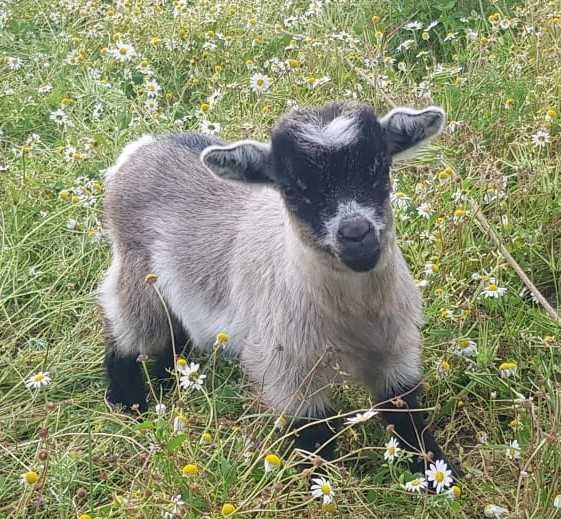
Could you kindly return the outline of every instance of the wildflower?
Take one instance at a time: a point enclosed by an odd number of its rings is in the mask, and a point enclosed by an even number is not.
[[[22,67],[23,63],[23,62],[20,58],[14,57],[7,57],[6,60],[7,67],[11,70],[15,70],[14,71],[18,70]]]
[[[92,519],[90,515],[86,513],[82,514],[81,514],[78,519]]]
[[[451,177],[453,173],[453,169],[449,166],[438,172],[437,176],[440,181],[445,181],[451,178]]]
[[[482,291],[481,295],[486,298],[493,298],[497,299],[501,297],[506,293],[507,289],[504,287],[499,287],[496,283],[496,279],[492,277],[489,279],[489,283],[486,288]]]
[[[149,284],[154,284],[157,280],[158,279],[156,274],[152,273],[148,273],[145,277],[145,282]]]
[[[269,89],[271,84],[271,81],[269,77],[260,73],[256,73],[251,77],[250,82],[251,88],[255,93],[259,94],[263,93]]]
[[[523,424],[520,418],[516,417],[509,423],[509,427],[514,431],[518,431],[522,429],[523,428]]]
[[[410,202],[410,197],[408,197],[405,193],[401,192],[394,192],[396,193],[391,193],[390,198],[392,203],[393,203],[400,209],[404,209],[408,207]]]
[[[517,440],[515,439],[510,442],[507,447],[506,452],[507,457],[511,459],[520,459],[521,449],[519,444]]]
[[[176,370],[180,372],[182,374],[187,374],[188,372],[188,368],[189,364],[187,360],[182,356],[178,356],[176,360],[176,365],[175,363]]]
[[[546,115],[545,113],[546,120],[551,121],[556,117],[557,117],[558,113],[556,109],[552,107],[551,107],[546,110]]]
[[[148,113],[155,113],[158,111],[159,107],[158,101],[154,98],[148,98],[144,103],[144,107]]]
[[[426,479],[422,478],[417,478],[412,480],[405,483],[404,488],[406,491],[414,493],[417,492],[422,492],[420,491],[427,488],[427,483]]]
[[[146,81],[144,87],[146,94],[149,98],[157,97],[160,93],[161,89],[161,87],[157,82],[155,79],[149,79],[151,80]]]
[[[490,518],[499,518],[505,516],[509,514],[509,510],[503,507],[494,504],[490,504],[485,506],[484,511],[484,516]]]
[[[462,493],[461,488],[457,485],[453,485],[447,492],[447,496],[451,499],[456,499],[460,498]]]
[[[406,30],[413,31],[417,31],[423,28],[424,24],[422,22],[418,21],[414,21],[407,23],[403,28]]]
[[[281,459],[276,454],[272,453],[269,453],[271,454],[266,455],[264,460],[264,464],[265,472],[270,472],[280,468],[280,467],[282,463]]]
[[[224,516],[228,516],[234,513],[235,512],[235,508],[233,504],[229,503],[225,503],[222,507],[222,513]]]
[[[137,55],[136,50],[132,44],[120,40],[115,43],[115,48],[109,50],[107,53],[117,61],[122,63],[132,61]]]
[[[229,334],[225,332],[219,332],[216,336],[216,341],[215,339],[214,347],[223,346],[227,343],[229,342],[230,338]]]
[[[278,431],[281,431],[285,429],[288,423],[288,420],[282,415],[276,419],[274,423],[273,428]]]
[[[447,464],[442,460],[438,460],[433,464],[431,464],[429,469],[425,471],[428,481],[433,483],[433,486],[436,490],[437,494],[441,492],[444,488],[448,488],[453,482],[451,475],[451,470],[447,469]]]
[[[354,425],[356,424],[365,422],[369,420],[378,414],[378,412],[371,409],[370,409],[363,413],[357,413],[355,416],[347,418],[346,423],[348,425]]]
[[[21,483],[27,486],[32,486],[36,484],[39,479],[39,475],[36,471],[30,470],[21,475]]]
[[[431,262],[429,262],[425,264],[424,271],[425,275],[428,277],[439,272],[441,270],[440,269],[439,265]]]
[[[209,135],[214,135],[219,134],[221,130],[221,126],[219,123],[215,123],[211,122],[206,119],[203,119],[201,123],[200,130],[203,133]]]
[[[198,390],[202,390],[202,385],[206,376],[206,375],[198,373],[200,366],[198,363],[192,363],[186,367],[183,373],[183,376],[180,377],[180,385],[183,389],[187,389],[193,387]]]
[[[73,125],[70,119],[62,107],[49,114],[49,119],[55,122],[58,126],[65,127],[72,127]]]
[[[398,445],[399,445],[397,439],[393,436],[385,445],[386,450],[384,454],[384,459],[391,462],[396,458],[401,450]]]
[[[193,464],[186,464],[182,469],[181,471],[184,476],[194,476],[198,474],[199,473],[199,469],[197,465]]]
[[[335,494],[331,484],[327,479],[321,477],[319,478],[313,478],[312,481],[314,483],[311,487],[311,493],[312,497],[322,499],[324,504],[327,504],[332,502]]]
[[[536,133],[531,136],[534,146],[539,147],[545,147],[551,140],[550,134],[548,130],[544,128],[540,128]]]
[[[470,339],[466,338],[462,338],[457,341],[457,353],[463,356],[471,356],[477,353],[477,343]]]
[[[425,218],[429,218],[431,216],[432,212],[432,208],[430,203],[426,202],[423,203],[422,203],[417,207],[417,211],[418,215]]]
[[[449,362],[445,359],[441,359],[438,363],[437,366],[437,370],[439,374],[444,375],[448,373],[450,371],[451,367]]]
[[[554,508],[559,511],[560,509],[561,511],[561,494],[559,494],[555,496],[553,503]]]
[[[187,424],[187,420],[185,416],[181,414],[177,414],[174,419],[173,424],[173,432],[175,433],[180,432],[185,429],[185,427]]]
[[[326,512],[327,513],[332,513],[336,511],[337,507],[336,503],[333,499],[331,502],[322,504],[322,511]]]
[[[51,379],[48,372],[43,372],[41,371],[30,377],[26,382],[26,385],[28,388],[37,389],[48,386],[51,381]]]
[[[459,207],[454,210],[453,216],[453,220],[456,224],[457,223],[463,220],[463,219],[466,215],[466,211],[463,207]]]
[[[514,361],[507,361],[509,362],[504,362],[499,365],[499,371],[501,378],[508,378],[515,375],[518,367],[516,362]]]
[[[155,411],[158,416],[160,416],[160,417],[165,415],[167,409],[166,405],[162,403],[158,403],[155,407]]]
[[[212,435],[207,431],[206,431],[202,433],[201,438],[201,443],[208,444],[212,442]]]

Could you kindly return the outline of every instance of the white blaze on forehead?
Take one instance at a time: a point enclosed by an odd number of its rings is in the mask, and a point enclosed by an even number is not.
[[[115,165],[111,167],[106,170],[105,178],[109,181],[130,158],[142,147],[155,141],[154,137],[150,135],[145,135],[140,138],[126,145],[123,150],[119,156]]]
[[[347,146],[353,143],[357,140],[360,129],[357,120],[350,114],[346,114],[335,118],[326,125],[322,126],[320,121],[306,123],[302,125],[300,135],[305,141],[322,146],[333,148],[338,148]]]
[[[341,221],[346,218],[360,216],[368,220],[372,225],[378,235],[385,227],[385,222],[380,218],[378,216],[375,208],[362,205],[354,200],[339,203],[337,213],[325,223],[326,232],[326,236],[323,241],[325,245],[335,245],[337,238],[337,234]]]

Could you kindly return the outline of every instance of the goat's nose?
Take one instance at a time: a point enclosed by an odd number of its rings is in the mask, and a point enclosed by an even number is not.
[[[352,217],[342,221],[339,226],[338,231],[338,235],[340,239],[356,242],[360,242],[369,234],[372,229],[370,222],[366,218],[360,217]]]

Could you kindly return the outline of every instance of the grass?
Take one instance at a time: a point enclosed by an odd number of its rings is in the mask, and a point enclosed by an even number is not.
[[[561,15],[554,1],[398,1],[252,2],[246,0],[175,2],[125,1],[116,6],[100,0],[0,1],[0,517],[159,517],[173,510],[172,496],[182,495],[181,517],[220,517],[223,503],[233,503],[238,517],[481,517],[487,504],[508,508],[510,517],[554,518],[554,496],[560,493],[561,331],[522,289],[521,282],[474,220],[468,200],[475,200],[514,257],[554,307],[561,307],[561,159],[560,150]],[[449,112],[448,132],[414,161],[394,168],[395,191],[408,197],[396,218],[401,244],[417,280],[423,281],[427,320],[424,330],[427,402],[439,439],[466,470],[461,499],[405,493],[402,485],[409,477],[402,464],[383,463],[384,442],[390,437],[375,419],[342,432],[339,453],[346,458],[326,469],[336,492],[337,510],[331,513],[310,495],[308,477],[293,468],[298,459],[272,427],[276,418],[260,407],[257,396],[236,365],[216,357],[196,357],[207,376],[204,392],[165,394],[166,414],[157,417],[153,405],[143,421],[111,411],[104,402],[103,342],[93,294],[110,256],[100,223],[103,169],[109,167],[124,144],[142,134],[194,130],[216,122],[224,138],[265,138],[273,121],[291,105],[355,98],[371,103],[381,114],[396,104],[419,106],[438,103]],[[368,398],[359,388],[337,388],[342,411],[368,408]],[[25,381],[37,371],[47,371],[53,380],[44,390],[27,389]],[[122,63],[111,55],[118,41],[133,43],[137,55]],[[258,95],[250,88],[250,77],[260,71],[272,80],[268,91]],[[480,297],[492,276],[508,291],[498,300]],[[264,473],[263,457],[276,451],[284,461],[281,471]],[[477,342],[477,353],[470,358],[455,354],[459,340],[467,338]],[[507,360],[518,363],[515,376],[501,379],[498,366]],[[20,476],[31,469],[41,477],[31,488],[21,485]],[[439,23],[428,31],[405,28],[413,20]],[[181,411],[187,420],[184,432],[173,433],[174,416]],[[520,460],[507,456],[507,445],[514,439],[521,445]],[[191,462],[200,468],[197,476],[182,476],[181,468]],[[50,115],[61,107],[69,121],[59,125]],[[152,102],[148,90],[152,78],[162,88]],[[540,128],[548,132],[543,147],[533,141]],[[430,203],[430,216],[422,218],[415,209]]]

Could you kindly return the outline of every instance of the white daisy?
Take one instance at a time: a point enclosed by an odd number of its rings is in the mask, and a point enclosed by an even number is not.
[[[205,134],[210,135],[215,135],[219,134],[221,130],[221,126],[219,123],[211,122],[204,118],[201,122],[200,131]]]
[[[508,290],[504,287],[499,287],[496,282],[496,279],[492,277],[489,279],[489,283],[486,287],[482,292],[481,295],[486,298],[493,298],[497,299],[503,296]]]
[[[501,378],[508,378],[515,375],[518,367],[516,362],[512,361],[508,361],[500,364],[498,369],[500,374]]]
[[[544,128],[540,128],[536,133],[531,136],[533,144],[537,147],[545,147],[551,140],[550,134],[548,130]]]
[[[432,482],[433,486],[436,490],[437,495],[444,489],[450,487],[453,482],[451,475],[452,471],[447,468],[447,464],[442,460],[437,460],[435,463],[430,465],[430,468],[425,471],[428,481]]]
[[[164,416],[166,412],[167,408],[165,404],[161,403],[158,403],[155,407],[155,411],[158,416]]]
[[[408,207],[411,199],[405,193],[401,192],[397,191],[399,192],[392,192],[390,196],[391,201],[396,207],[400,209],[404,209]]]
[[[490,518],[500,518],[509,515],[509,510],[503,507],[493,504],[485,505],[484,512],[485,517]]]
[[[418,215],[425,218],[429,218],[431,216],[432,212],[432,208],[430,203],[426,202],[423,203],[422,203],[417,207],[417,211]]]
[[[49,119],[55,122],[59,126],[63,126],[72,127],[73,125],[70,119],[62,107],[49,114]]]
[[[44,372],[40,371],[34,375],[29,378],[26,382],[26,386],[31,389],[39,389],[45,387],[49,385],[51,381],[51,379],[48,372]]]
[[[385,445],[386,450],[384,454],[384,459],[391,462],[397,457],[401,450],[399,447],[399,443],[395,437],[392,437]]]
[[[511,459],[520,459],[521,451],[520,445],[519,444],[517,440],[515,439],[510,442],[507,446],[506,452],[506,456]]]
[[[378,414],[378,412],[371,409],[363,413],[357,413],[355,416],[347,418],[346,423],[346,424],[350,425],[354,425],[356,424],[365,422],[369,420]]]
[[[115,47],[109,50],[108,53],[111,56],[117,61],[122,63],[132,61],[137,55],[136,50],[132,44],[120,40],[116,42]]]
[[[15,70],[14,71],[18,70],[22,67],[23,63],[23,62],[20,58],[14,57],[7,57],[6,60],[7,67],[11,70]]]
[[[559,494],[555,496],[553,503],[554,508],[559,511],[560,509],[561,511],[561,494]]]
[[[466,356],[466,357],[475,355],[477,352],[477,343],[469,338],[462,338],[457,341],[457,346],[456,351],[459,355]]]
[[[324,505],[332,502],[335,494],[331,484],[327,479],[321,477],[319,478],[313,478],[312,481],[314,483],[311,487],[311,493],[312,497],[317,498],[322,498]]]
[[[403,28],[406,30],[413,31],[417,31],[423,28],[424,24],[422,22],[418,21],[414,21],[407,23]]]
[[[161,87],[155,79],[151,79],[147,81],[146,80],[144,87],[145,92],[148,97],[151,98],[156,97],[160,94],[161,90]]]
[[[180,377],[180,385],[183,389],[187,389],[192,387],[201,391],[206,375],[198,373],[200,366],[198,363],[192,363],[186,367],[183,376]]]
[[[260,73],[256,73],[251,76],[250,83],[251,88],[255,93],[260,94],[266,92],[270,88],[271,82],[270,77]]]
[[[271,454],[266,455],[264,459],[264,468],[266,473],[274,471],[280,468],[282,464],[282,461],[279,456],[273,453],[269,453]]]
[[[173,423],[173,432],[175,433],[180,432],[184,430],[187,423],[187,420],[184,415],[180,414],[179,414],[175,416]]]
[[[414,493],[417,492],[421,492],[421,490],[426,489],[428,484],[427,483],[426,479],[422,478],[417,478],[412,480],[405,483],[404,488],[406,491]]]

